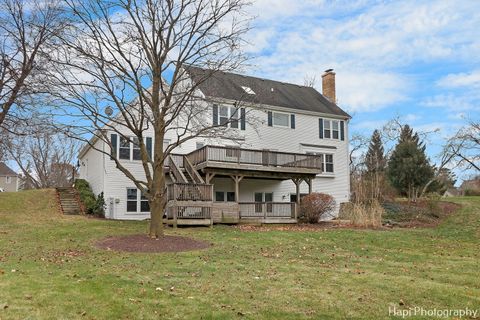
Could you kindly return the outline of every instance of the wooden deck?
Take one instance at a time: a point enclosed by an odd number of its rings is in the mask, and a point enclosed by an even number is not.
[[[208,168],[251,171],[253,175],[261,175],[262,172],[286,174],[291,178],[291,174],[298,174],[315,175],[322,172],[322,158],[317,155],[261,150],[215,146],[205,146],[202,148],[194,151],[185,156],[197,170]]]
[[[312,181],[316,175],[322,172],[322,160],[320,156],[306,154],[216,146],[205,146],[186,155],[173,154],[169,155],[167,165],[173,183],[167,186],[168,203],[167,208],[167,222],[175,226],[179,224],[191,225],[196,224],[231,223],[296,223],[298,203],[282,202],[239,202],[239,185],[244,178],[261,178],[285,180],[291,179],[296,186],[297,199],[299,199],[300,185],[304,180],[308,185],[310,193],[312,188]],[[235,183],[235,202],[213,202],[213,187],[210,183],[214,176],[226,176],[232,178]]]

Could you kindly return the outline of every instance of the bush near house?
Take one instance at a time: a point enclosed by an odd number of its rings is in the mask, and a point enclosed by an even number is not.
[[[331,195],[322,193],[311,193],[311,194],[304,196],[301,201],[300,208],[300,214],[299,221],[306,223],[318,223],[321,218],[328,217],[332,215],[335,208],[336,203],[334,199]]]
[[[104,217],[105,212],[104,211],[105,202],[104,199],[103,192],[96,197],[87,181],[83,179],[77,179],[75,182],[75,187],[79,193],[80,199],[84,205],[86,213],[89,214],[101,217]]]

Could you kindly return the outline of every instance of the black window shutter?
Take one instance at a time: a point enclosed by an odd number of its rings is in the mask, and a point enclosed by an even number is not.
[[[295,114],[291,114],[291,128],[294,129],[295,129]]]
[[[218,125],[218,105],[214,104],[213,107],[213,124],[214,126]]]
[[[322,139],[323,139],[324,135],[323,120],[322,118],[319,118],[319,138]]]
[[[117,134],[111,134],[111,159],[116,158],[117,156],[117,152],[118,136]]]
[[[240,118],[241,124],[240,128],[241,130],[245,130],[246,128],[246,121],[245,108],[241,108],[240,111]]]
[[[340,136],[342,141],[346,140],[345,139],[345,134],[344,121],[340,121]]]
[[[268,111],[268,126],[273,126],[273,115],[271,111]]]
[[[151,160],[153,160],[153,152],[152,143],[152,139],[151,137],[147,137],[146,140],[146,145],[147,153]]]

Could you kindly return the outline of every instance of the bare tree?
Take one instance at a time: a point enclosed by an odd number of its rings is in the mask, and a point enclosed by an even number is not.
[[[55,49],[53,42],[58,33],[65,27],[66,22],[62,13],[62,8],[58,0],[0,0],[0,127],[3,124],[8,114],[20,110],[29,104],[29,99],[31,95],[42,91],[43,73],[47,67],[51,51]],[[12,126],[3,126],[7,128]]]
[[[79,148],[79,144],[77,140],[70,139],[62,134],[56,133],[52,133],[39,126],[35,126],[36,129],[29,135],[10,135],[8,141],[4,144],[4,148],[9,158],[17,164],[21,171],[26,188],[41,188],[62,187],[72,185],[76,170],[74,165]]]
[[[462,128],[448,141],[448,148],[447,153],[456,159],[458,164],[466,169],[473,169],[480,172],[480,122],[476,121],[470,121],[469,125]]]
[[[79,1],[67,0],[74,21],[73,26],[64,37],[62,50],[56,58],[59,66],[52,75],[56,79],[51,88],[58,88],[53,94],[57,102],[67,108],[70,121],[63,117],[64,128],[69,134],[85,141],[96,150],[110,155],[119,170],[124,173],[149,200],[151,214],[150,237],[163,237],[163,215],[166,205],[166,178],[164,170],[164,163],[171,151],[182,143],[200,135],[229,137],[223,124],[210,124],[207,117],[212,107],[199,96],[198,86],[218,72],[236,70],[246,60],[241,49],[243,34],[248,30],[249,18],[244,16],[243,9],[246,3],[242,0],[222,0],[216,1],[196,0],[176,1],[154,0],[120,0],[116,1],[90,0]],[[96,147],[92,140],[103,141],[112,149],[110,136],[112,132],[137,145],[140,151],[144,177],[140,177],[131,172],[114,153]],[[192,65],[211,70],[207,75],[193,82],[187,70]],[[145,140],[145,131],[153,128],[154,136],[153,158],[150,157]],[[174,131],[176,138],[164,151],[162,143],[168,131]],[[103,113],[108,105],[108,114]],[[111,110],[116,116],[109,116]],[[94,136],[93,140],[85,139]]]

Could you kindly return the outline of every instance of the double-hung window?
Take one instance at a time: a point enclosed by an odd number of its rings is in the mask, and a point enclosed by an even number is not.
[[[218,125],[238,129],[245,130],[246,126],[245,108],[238,108],[234,106],[228,106],[213,104],[213,125]]]
[[[323,134],[322,136],[322,131],[320,137],[322,138],[339,140],[340,139],[344,139],[341,133],[343,129],[341,129],[341,125],[339,120],[334,120],[320,119],[321,123],[321,129],[319,130],[323,130]],[[342,125],[343,127],[343,123],[342,121]]]
[[[324,120],[324,138],[328,138],[327,139],[331,138],[331,120]]]
[[[290,115],[285,113],[273,112],[273,126],[284,127],[290,127],[289,118],[290,120]]]
[[[132,159],[135,160],[141,160],[141,151],[138,137],[132,137]]]
[[[149,204],[148,200],[144,194],[137,189],[135,188],[127,188],[127,212],[134,213],[146,213],[150,211]]]
[[[322,172],[333,173],[334,171],[334,165],[333,158],[333,154],[327,154],[316,152],[306,152],[306,154],[310,154],[319,156],[320,158]]]
[[[121,136],[120,135],[119,154],[119,158],[125,160],[130,160],[130,142],[128,138]]]
[[[228,192],[220,191],[216,191],[215,194],[215,201],[218,202],[226,202],[224,201],[231,202],[235,202],[235,192]]]
[[[334,171],[333,154],[325,154],[325,172],[331,173],[335,172]]]
[[[111,134],[111,138],[112,158],[117,156],[121,160],[141,160],[141,153],[140,142],[138,137],[127,137],[116,134]],[[144,143],[148,157],[153,157],[153,139],[150,137],[145,137]],[[170,140],[166,140],[168,146]],[[164,142],[164,148],[165,146],[165,140]]]

